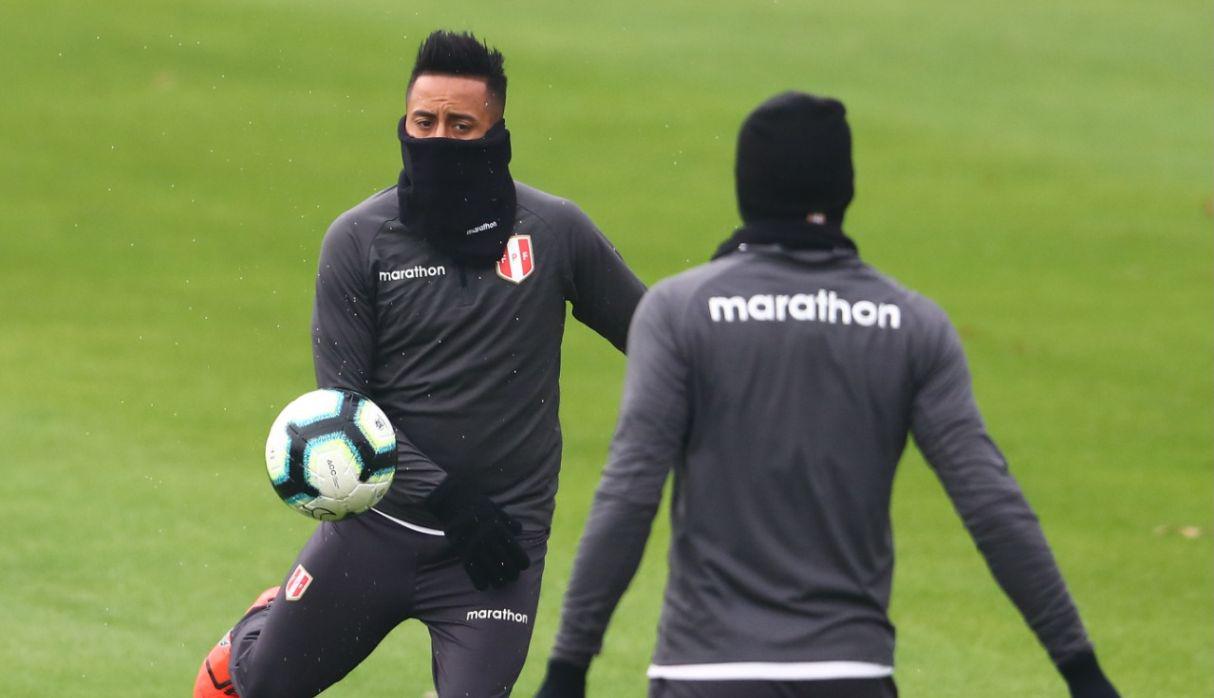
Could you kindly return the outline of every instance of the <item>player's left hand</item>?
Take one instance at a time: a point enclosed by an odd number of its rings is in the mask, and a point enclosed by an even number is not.
[[[1120,698],[1120,694],[1105,675],[1097,662],[1094,652],[1088,651],[1075,656],[1059,664],[1058,668],[1068,685],[1072,698]]]
[[[585,686],[588,667],[578,665],[558,659],[550,659],[546,676],[535,698],[585,698]]]
[[[521,531],[521,525],[509,516],[487,497],[466,482],[447,477],[426,500],[427,507],[439,520],[452,548],[460,558],[473,584],[478,590],[503,587],[517,580],[520,572],[530,567],[530,559],[515,538]]]

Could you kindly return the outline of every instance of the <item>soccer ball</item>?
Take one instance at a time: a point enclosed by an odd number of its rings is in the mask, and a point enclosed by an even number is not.
[[[338,520],[366,511],[378,502],[388,490],[395,472],[396,438],[391,422],[371,400],[352,392],[324,388],[304,394],[286,406],[272,425],[266,444],[265,456],[269,479],[276,493],[287,505],[317,520]]]

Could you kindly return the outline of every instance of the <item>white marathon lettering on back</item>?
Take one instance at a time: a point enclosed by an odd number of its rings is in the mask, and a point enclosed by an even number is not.
[[[839,297],[836,292],[820,289],[814,294],[756,294],[747,298],[740,296],[713,296],[708,299],[709,314],[713,322],[782,321],[790,320],[823,322],[829,324],[855,325],[885,329],[899,329],[901,324],[901,311],[898,305],[867,300],[849,301]]]
[[[446,276],[446,271],[445,266],[431,266],[427,267],[418,265],[411,268],[388,271],[381,271],[378,273],[379,281],[391,281],[442,276]]]
[[[466,613],[466,621],[481,620],[505,620],[523,624],[527,624],[529,619],[527,614],[517,613],[509,609],[484,609],[480,610],[471,610]]]

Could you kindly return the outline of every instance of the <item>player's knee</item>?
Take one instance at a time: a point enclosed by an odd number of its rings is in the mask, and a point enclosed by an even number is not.
[[[308,692],[307,687],[299,685],[299,674],[286,671],[269,671],[247,664],[242,666],[238,664],[233,672],[233,679],[240,698],[298,698],[305,695],[315,695],[319,690]]]
[[[246,676],[239,683],[239,694],[241,698],[298,698],[301,694],[298,687],[292,686],[280,676],[258,676],[250,677]]]
[[[462,667],[457,671],[452,671],[450,666],[440,668],[436,677],[439,696],[476,696],[486,698],[505,698],[509,696],[521,671],[523,662],[519,661],[515,664],[504,666],[482,661],[478,667],[479,671],[471,671]]]
[[[513,683],[505,684],[499,682],[488,685],[480,683],[469,685],[446,685],[440,688],[438,692],[440,696],[483,696],[487,698],[507,698],[512,694]]]

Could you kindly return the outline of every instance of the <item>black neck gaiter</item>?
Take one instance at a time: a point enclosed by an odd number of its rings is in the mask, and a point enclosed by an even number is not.
[[[791,250],[820,250],[824,251],[839,250],[857,253],[858,249],[854,241],[844,233],[840,226],[830,222],[813,223],[791,220],[748,221],[718,247],[711,259],[716,259],[737,250],[742,244],[769,245],[776,244]]]
[[[398,126],[403,165],[398,184],[401,222],[407,230],[423,235],[436,247],[453,257],[457,262],[471,266],[490,266],[499,260],[512,231],[516,208],[516,191],[508,166],[511,156],[509,133],[501,120],[480,139],[417,138],[407,135],[403,117]]]

